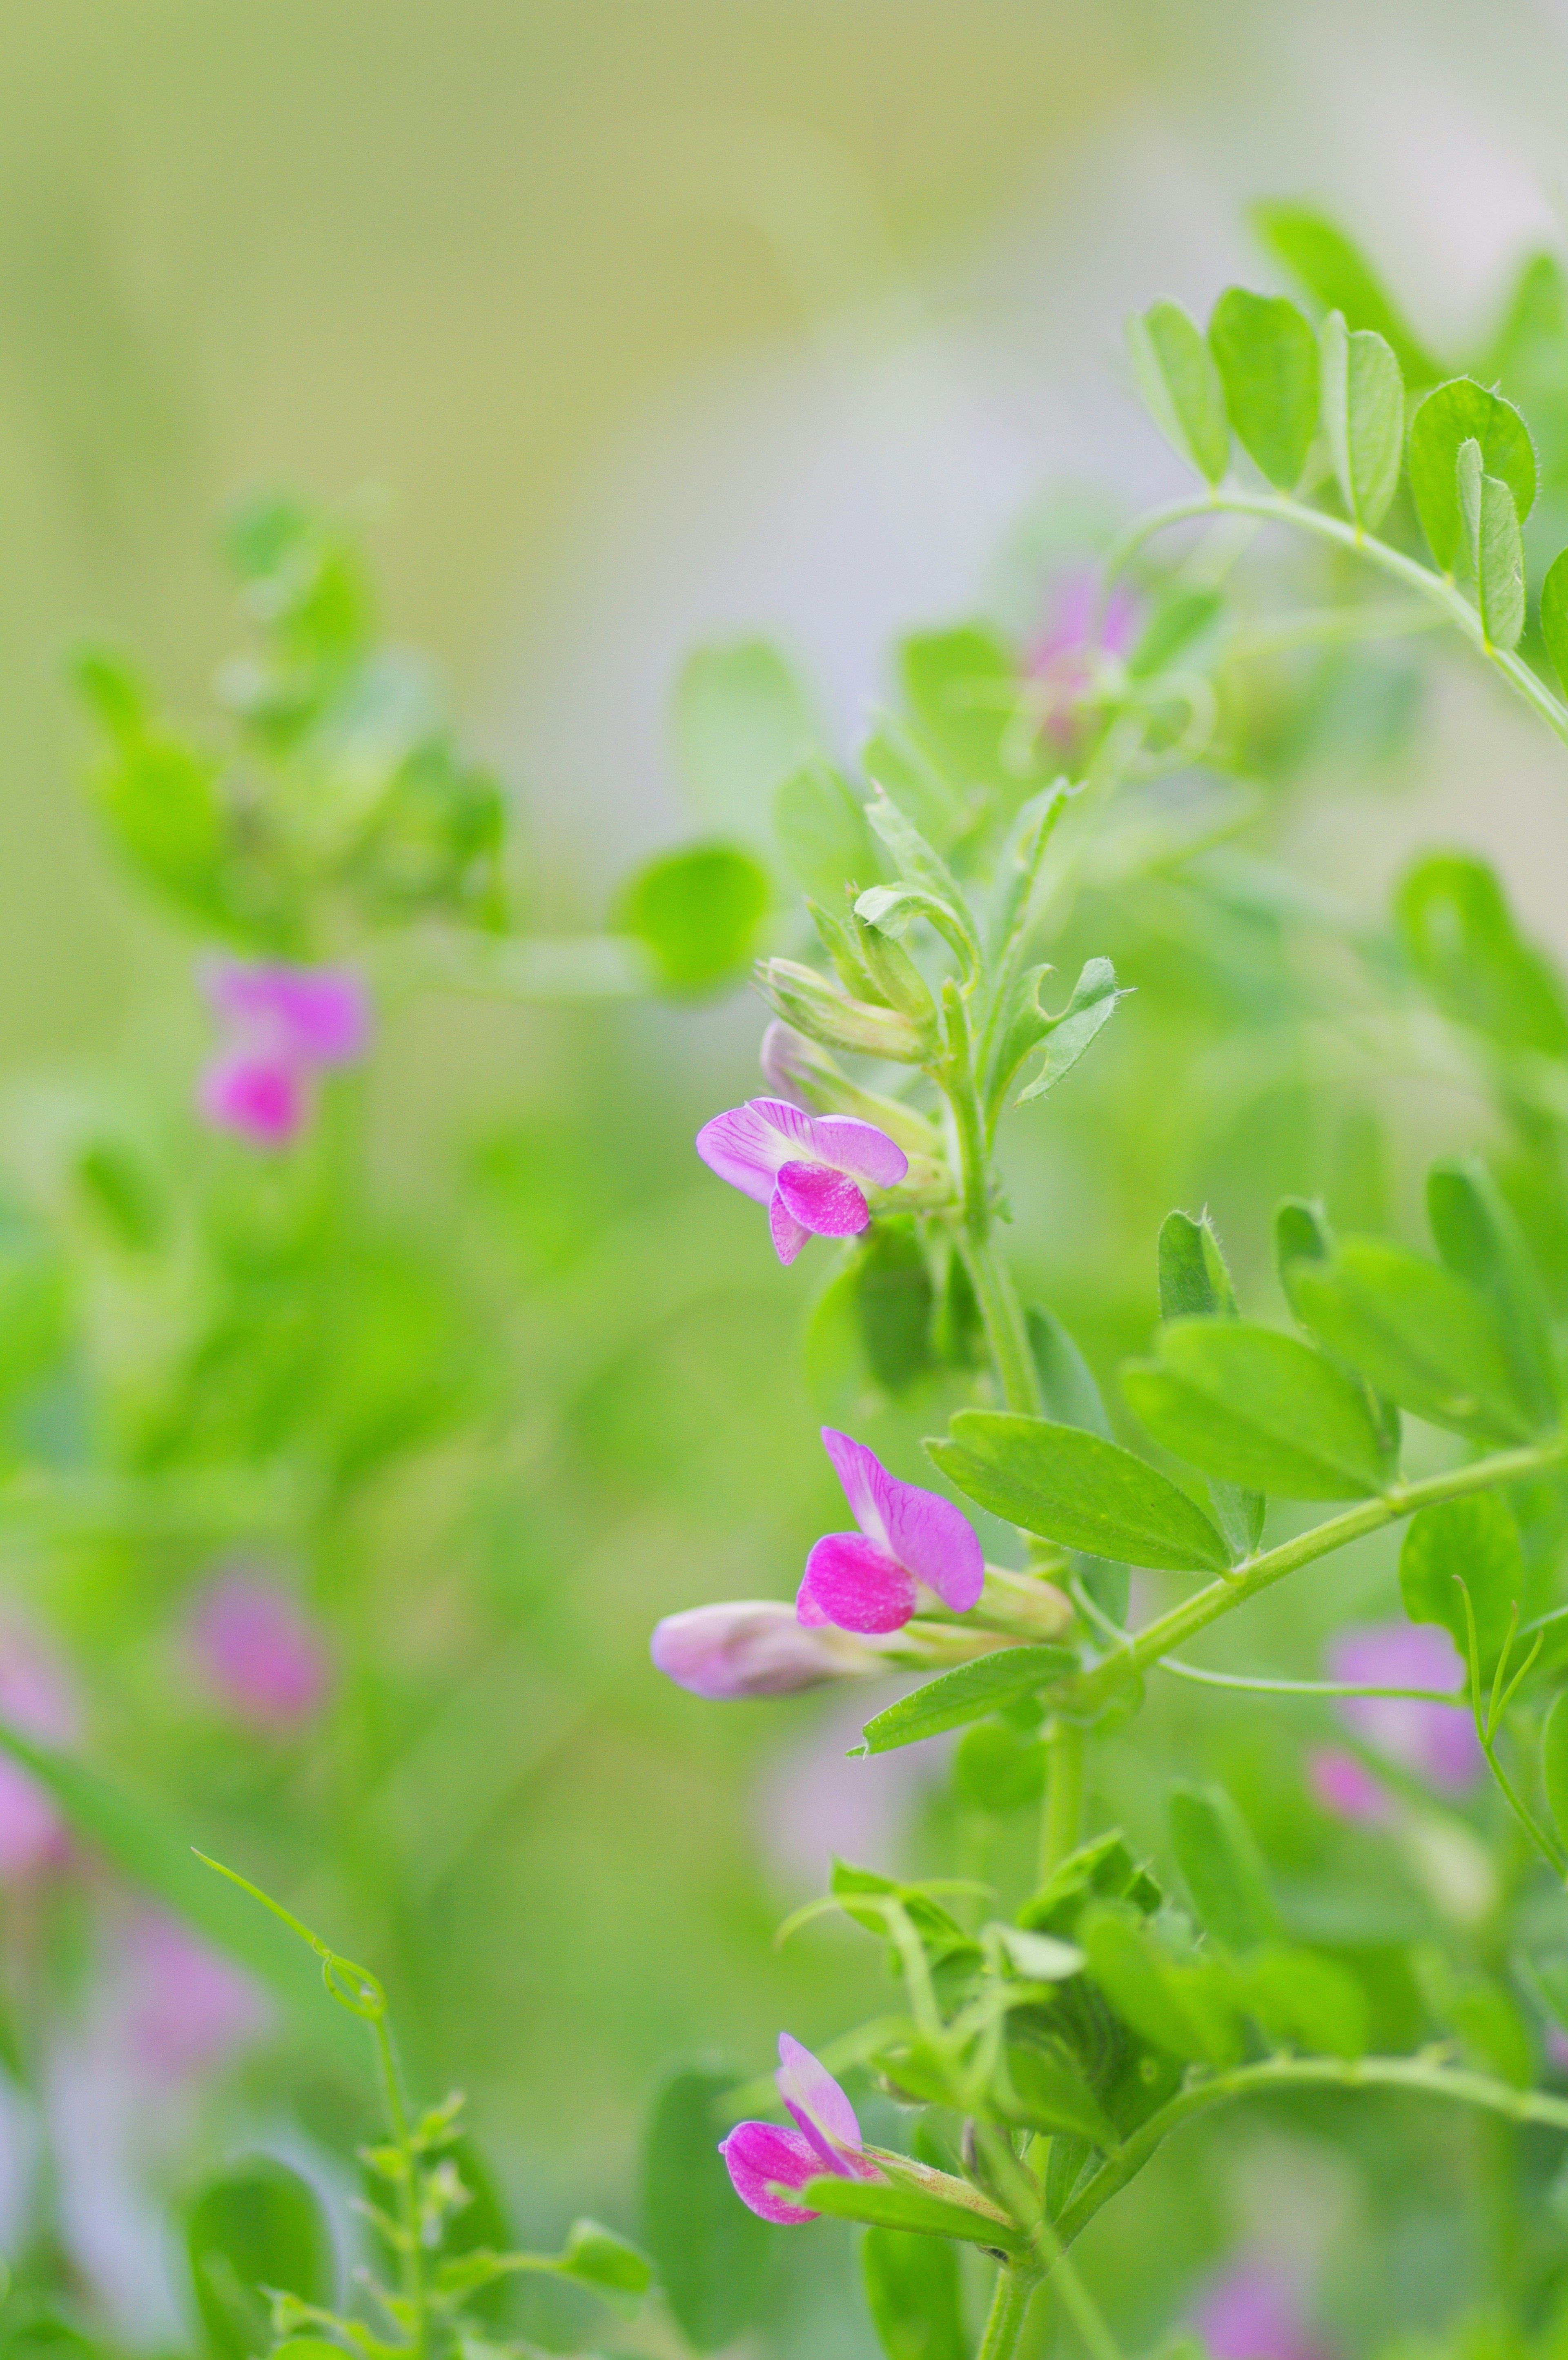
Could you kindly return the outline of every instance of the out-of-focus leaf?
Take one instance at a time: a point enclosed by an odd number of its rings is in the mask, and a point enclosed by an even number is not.
[[[1344,232],[1314,207],[1288,201],[1265,201],[1251,207],[1251,217],[1265,243],[1326,311],[1342,312],[1351,331],[1374,331],[1388,343],[1406,375],[1418,385],[1431,382],[1442,373],[1400,313],[1365,256]]]
[[[1025,1316],[1031,1350],[1039,1382],[1046,1415],[1056,1423],[1080,1426],[1111,1440],[1111,1429],[1099,1388],[1080,1347],[1055,1315],[1037,1306],[1030,1306]]]
[[[1553,1822],[1562,1840],[1568,1845],[1568,1689],[1563,1690],[1554,1699],[1544,1723],[1541,1743],[1541,1773],[1543,1788]]]
[[[1465,854],[1437,854],[1420,861],[1405,877],[1396,896],[1396,916],[1410,964],[1443,1014],[1475,1030],[1506,1049],[1533,1050],[1555,1057],[1568,1057],[1568,1008],[1561,981],[1548,959],[1520,936],[1494,871],[1485,862]]]
[[[1221,295],[1211,318],[1208,339],[1219,369],[1232,427],[1266,479],[1281,491],[1292,490],[1302,475],[1317,427],[1320,403],[1319,344],[1309,321],[1288,298],[1260,296],[1235,286]]]
[[[634,2311],[652,2283],[652,2270],[649,2258],[633,2245],[589,2218],[580,2218],[572,2223],[563,2253],[553,2266],[556,2275],[589,2288],[620,2308]]]
[[[1001,1817],[1039,1802],[1045,1787],[1047,1749],[1038,1737],[1020,1730],[1004,1720],[984,1720],[965,1732],[952,1756],[951,1773],[954,1793],[965,1808]]]
[[[1012,1699],[1032,1693],[1077,1669],[1077,1659],[1068,1649],[1041,1644],[1006,1648],[946,1672],[878,1714],[865,1725],[863,1752],[868,1754],[885,1753],[983,1718]]]
[[[1153,420],[1180,458],[1212,485],[1221,482],[1229,463],[1230,435],[1223,389],[1212,351],[1195,323],[1180,305],[1164,299],[1129,320],[1127,329],[1129,354],[1139,390]]]
[[[742,2077],[716,2070],[686,2069],[673,2073],[655,2095],[644,2138],[641,2169],[641,2218],[644,2238],[671,2310],[689,2343],[699,2352],[714,2352],[735,2342],[758,2316],[763,2297],[775,2231],[738,2202],[718,2147],[729,2126],[720,2113],[720,2102]]]
[[[1017,670],[1010,651],[994,633],[980,625],[915,635],[904,639],[898,650],[899,676],[911,710],[951,784],[961,791],[972,785],[1005,786],[1016,783],[1003,759],[1003,741],[1018,694]]]
[[[1051,1090],[1079,1061],[1127,993],[1117,985],[1114,968],[1110,959],[1096,956],[1084,963],[1066,1009],[1054,1018],[1045,1017],[1042,1026],[1046,1042],[1044,1062],[1032,1080],[1018,1093],[1014,1104],[1021,1107]]]
[[[1478,445],[1483,472],[1507,486],[1521,526],[1529,515],[1537,493],[1537,457],[1525,422],[1511,402],[1464,377],[1437,387],[1418,407],[1411,421],[1409,448],[1410,482],[1422,528],[1440,570],[1452,574],[1462,554],[1463,522],[1458,479],[1458,460],[1463,444],[1473,438]]]
[[[1186,1493],[1134,1454],[1083,1429],[1003,1412],[963,1411],[952,1420],[950,1437],[927,1443],[934,1462],[961,1491],[994,1514],[1063,1545],[1103,1557],[1169,1570],[1219,1572],[1231,1561],[1219,1532]]]
[[[1489,1677],[1508,1636],[1513,1608],[1523,1605],[1525,1569],[1518,1525],[1504,1499],[1488,1491],[1424,1507],[1409,1522],[1401,1546],[1398,1579],[1406,1612],[1414,1622],[1437,1624],[1453,1634],[1462,1663],[1469,1660],[1468,1623],[1459,1581],[1464,1580],[1474,1610],[1482,1677]]]
[[[314,2306],[330,2307],[335,2299],[335,2262],[331,2230],[321,2199],[301,2174],[272,2158],[258,2156],[214,2175],[198,2190],[185,2212],[185,2241],[195,2301],[209,2349],[218,2360],[250,2360],[271,2348],[270,2310],[266,2289],[287,2292]]]
[[[1336,475],[1350,517],[1362,529],[1374,531],[1391,504],[1398,482],[1404,442],[1405,412],[1403,387],[1398,360],[1386,340],[1373,330],[1348,332],[1343,315],[1335,310],[1325,319],[1321,332],[1322,417]]]
[[[1179,1968],[1163,1958],[1153,1940],[1115,1909],[1093,1906],[1080,1921],[1079,1936],[1088,1955],[1088,1972],[1119,2016],[1145,2040],[1178,2060],[1221,2064],[1234,2061],[1240,2051],[1231,2012],[1219,2001],[1214,1977]]]
[[[1327,1352],[1359,1371],[1377,1392],[1433,1423],[1461,1432],[1517,1440],[1528,1437],[1540,1425],[1516,1387],[1498,1316],[1487,1298],[1447,1270],[1384,1240],[1366,1238],[1343,1240],[1329,1262],[1293,1265],[1290,1276],[1291,1300]]]
[[[1354,2058],[1365,2053],[1369,2037],[1369,2012],[1366,1997],[1353,1973],[1337,1961],[1295,1945],[1273,1941],[1249,1954],[1240,1971],[1246,2005],[1276,2042],[1307,2053]]]
[[[812,758],[787,773],[776,787],[773,803],[773,827],[786,866],[803,889],[835,908],[840,906],[847,883],[863,889],[877,878],[882,865],[866,824],[862,803],[841,774],[820,758]]]
[[[1177,1783],[1169,1790],[1168,1809],[1172,1848],[1202,1925],[1229,1950],[1240,1957],[1249,1954],[1281,1934],[1280,1918],[1263,1859],[1252,1833],[1224,1789]]]
[[[753,847],[768,847],[775,794],[782,781],[817,751],[817,734],[805,693],[785,659],[767,642],[752,639],[698,648],[685,660],[674,689],[673,721],[677,760],[695,808],[715,834]]]
[[[751,956],[772,893],[768,875],[750,855],[731,845],[711,844],[657,858],[637,872],[624,890],[619,912],[622,929],[649,945],[666,986],[676,991],[702,991],[734,977]]]
[[[1163,1222],[1157,1245],[1161,1317],[1166,1323],[1190,1317],[1240,1317],[1230,1273],[1213,1225],[1206,1212],[1200,1220],[1176,1209]],[[1229,1547],[1239,1556],[1251,1552],[1261,1539],[1266,1506],[1265,1494],[1211,1473],[1208,1487],[1216,1522]]]
[[[1164,1446],[1210,1474],[1249,1490],[1290,1498],[1334,1500],[1368,1496],[1381,1489],[1387,1477],[1378,1437],[1361,1389],[1318,1352],[1297,1338],[1236,1320],[1189,1319],[1168,1325],[1158,1333],[1158,1361],[1128,1364],[1122,1372],[1123,1391],[1136,1415]]]
[[[1116,2133],[1089,2086],[1063,2062],[1023,2043],[1014,2042],[1003,2052],[1014,2105],[1008,2109],[1018,2119],[1045,2133],[1064,2132],[1086,2138],[1092,2146],[1108,2152],[1116,2143]]]
[[[862,2239],[861,2258],[863,2282],[872,2322],[886,2360],[966,2360],[968,2346],[962,2314],[957,2248],[945,2242],[894,2229],[872,2227]]]
[[[1193,653],[1224,612],[1224,600],[1219,590],[1177,588],[1166,594],[1156,606],[1126,661],[1129,675],[1135,679],[1154,677]],[[1212,369],[1212,357],[1199,340],[1206,361]]]
[[[1474,1158],[1462,1163],[1438,1162],[1428,1171],[1427,1216],[1443,1265],[1492,1300],[1503,1321],[1505,1345],[1521,1397],[1544,1425],[1559,1411],[1559,1392],[1550,1333],[1550,1307],[1517,1219],[1484,1164]]]

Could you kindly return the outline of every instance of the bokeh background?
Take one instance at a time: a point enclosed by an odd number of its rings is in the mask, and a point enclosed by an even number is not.
[[[258,483],[359,508],[391,636],[426,649],[446,672],[466,742],[496,764],[515,801],[517,906],[543,932],[600,927],[629,861],[692,832],[667,743],[670,682],[693,644],[762,630],[790,650],[839,747],[887,690],[891,636],[979,611],[1036,625],[1041,550],[1175,486],[1126,382],[1121,318],[1160,291],[1203,310],[1221,285],[1265,271],[1245,215],[1258,196],[1313,196],[1366,240],[1428,335],[1458,350],[1487,332],[1511,261],[1565,235],[1568,14],[1554,5],[1047,5],[1046,0],[330,0],[212,10],[178,0],[0,0],[1,1125],[13,1174],[71,1092],[140,1095],[176,1140],[204,1036],[185,936],[126,886],[76,788],[86,736],[63,683],[64,651],[86,632],[130,646],[181,714],[201,715],[237,625],[213,546],[225,504]],[[302,1742],[249,1744],[182,1693],[177,1614],[203,1568],[194,1546],[7,1539],[6,1579],[70,1658],[92,1746],[247,1860],[389,1978],[422,2084],[463,2083],[522,2234],[545,2238],[585,2205],[631,2226],[636,2124],[669,2059],[716,2051],[760,2071],[780,2022],[813,2040],[879,2003],[871,1948],[821,1933],[778,1955],[771,1931],[839,1847],[863,1858],[963,1848],[924,1762],[843,1771],[857,1717],[830,1704],[714,1711],[656,1684],[643,1649],[656,1614],[707,1596],[784,1594],[833,1502],[797,1350],[810,1275],[774,1271],[749,1209],[703,1177],[688,1150],[697,1121],[754,1087],[755,1003],[565,1012],[418,994],[388,1013],[369,1080],[370,1201],[431,1291],[428,1400],[314,1562],[286,1565],[329,1637],[335,1701]],[[1227,1040],[1257,1009],[1156,925],[1135,978],[1148,1006],[1061,1120],[1012,1139],[1025,1264],[1105,1367],[1153,1318],[1152,1230],[1169,1202],[1211,1200],[1259,1289],[1270,1195],[1327,1186],[1348,1218],[1409,1220],[1413,1170],[1385,1154],[1365,1091],[1304,1062],[1261,1098],[1222,1070]],[[1378,769],[1353,731],[1313,750],[1273,838],[1294,869],[1374,912],[1412,847],[1458,839],[1496,858],[1530,927],[1568,951],[1568,803],[1558,765],[1485,683],[1439,661],[1394,759]],[[159,2207],[200,2160],[260,2136],[312,2162],[364,2128],[351,2077],[268,2038],[149,2135],[147,2092],[84,2000],[51,2098],[76,2251],[132,2341],[180,2333]],[[1471,2260],[1431,2212],[1367,2229],[1354,2168],[1272,2129],[1195,2182],[1157,2173],[1102,2263],[1146,2341],[1170,2325],[1208,2267],[1290,2194],[1308,2265],[1331,2247],[1351,2346],[1466,2298]],[[770,2333],[782,2350],[867,2352],[842,2245],[827,2235],[790,2274]],[[1334,1613],[1390,1598],[1390,1557],[1369,1557],[1334,1594],[1251,1634],[1306,1659]],[[1216,1738],[1168,1705],[1149,1759],[1216,1747],[1244,1778],[1272,1739],[1239,1716]],[[1472,1144],[1486,1111],[1454,1089],[1409,1095],[1420,1143]],[[38,2109],[15,2096],[0,2194],[23,2210]],[[1153,1844],[1158,1819],[1132,1781],[1111,1802]]]

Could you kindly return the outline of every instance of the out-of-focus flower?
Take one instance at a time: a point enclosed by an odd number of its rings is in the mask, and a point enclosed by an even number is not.
[[[211,1687],[243,1718],[260,1727],[292,1728],[309,1718],[321,1705],[328,1687],[328,1663],[319,1634],[286,1589],[254,1575],[237,1571],[223,1575],[208,1585],[196,1600],[188,1629],[199,1669]]]
[[[707,1699],[724,1700],[795,1693],[839,1679],[861,1677],[886,1668],[882,1656],[841,1631],[828,1627],[803,1627],[793,1606],[778,1601],[747,1601],[700,1606],[662,1619],[652,1634],[650,1651],[655,1666],[680,1686]]]
[[[1353,1824],[1374,1825],[1387,1824],[1395,1815],[1393,1803],[1386,1789],[1358,1758],[1339,1747],[1312,1748],[1307,1758],[1308,1784],[1314,1798],[1325,1812]]]
[[[1100,593],[1099,576],[1088,569],[1067,578],[1060,586],[1048,624],[1026,654],[1026,672],[1044,705],[1043,726],[1056,739],[1064,740],[1071,736],[1074,708],[1092,684],[1095,652],[1124,657],[1133,643],[1136,603],[1124,584],[1113,586],[1096,633],[1094,626]]]
[[[203,1074],[198,1098],[206,1120],[267,1148],[287,1145],[310,1116],[315,1075],[326,1067],[353,1061],[364,1053],[369,1032],[369,1008],[362,980],[348,969],[226,960],[212,962],[203,971],[203,986],[227,1040]]]
[[[1464,1794],[1483,1775],[1485,1765],[1468,1707],[1461,1700],[1451,1706],[1412,1698],[1343,1699],[1338,1707],[1346,1724],[1372,1748],[1449,1797]],[[1331,1678],[1346,1683],[1463,1692],[1465,1672],[1450,1634],[1433,1625],[1393,1622],[1346,1631],[1332,1643],[1328,1656]]]
[[[697,1154],[721,1178],[769,1209],[770,1231],[781,1262],[792,1263],[810,1234],[838,1238],[858,1234],[869,1226],[871,1213],[863,1187],[896,1187],[909,1170],[905,1151],[876,1126],[848,1116],[813,1116],[782,1098],[759,1098],[714,1118],[696,1135]]]
[[[963,1513],[939,1495],[890,1477],[871,1448],[826,1427],[821,1436],[861,1530],[821,1538],[810,1551],[795,1610],[802,1624],[833,1623],[850,1632],[877,1634],[898,1630],[917,1612],[923,1597],[955,1612],[968,1612],[979,1602],[984,1584],[984,1559],[978,1535]]]
[[[176,2081],[210,2071],[265,2027],[269,2011],[252,1983],[171,1918],[148,1909],[133,1919],[125,1935],[126,2005],[125,2030],[132,2055],[149,2076],[159,2082]]]
[[[1325,2347],[1307,2325],[1300,2273],[1269,2256],[1261,2254],[1239,2258],[1210,2284],[1193,2311],[1193,2322],[1212,2360],[1324,2360]]]
[[[77,1734],[77,1710],[71,1685],[62,1666],[17,1623],[0,1625],[0,1715],[22,1734],[52,1745],[68,1745]],[[0,1755],[0,1882],[18,1882],[65,1861],[70,1850],[66,1828],[50,1797],[31,1775],[6,1755]]]
[[[741,2122],[719,2146],[736,2191],[748,2207],[765,2220],[781,2224],[803,2223],[820,2216],[770,2192],[776,2186],[801,2190],[813,2179],[829,2173],[847,2178],[877,2179],[882,2176],[865,2156],[859,2122],[848,2097],[819,2060],[787,2034],[780,2034],[776,2086],[795,2129],[759,2121]]]

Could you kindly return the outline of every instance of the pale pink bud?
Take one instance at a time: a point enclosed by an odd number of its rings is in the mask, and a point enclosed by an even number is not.
[[[830,1625],[802,1626],[793,1606],[778,1601],[751,1601],[703,1605],[663,1618],[652,1633],[650,1650],[654,1666],[681,1687],[712,1701],[791,1694],[839,1679],[868,1676],[887,1668],[880,1654]]]

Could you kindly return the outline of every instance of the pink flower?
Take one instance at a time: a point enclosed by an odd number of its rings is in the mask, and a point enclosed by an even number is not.
[[[327,1688],[328,1668],[320,1638],[293,1599],[284,1589],[241,1571],[214,1579],[198,1598],[191,1619],[190,1633],[197,1662],[209,1685],[243,1718],[259,1726],[290,1728],[309,1718],[322,1703]]]
[[[210,1123],[269,1149],[286,1145],[299,1133],[310,1113],[316,1073],[326,1067],[352,1061],[363,1054],[368,1036],[370,1011],[359,977],[347,969],[299,967],[278,962],[221,961],[210,964],[201,977],[209,1000],[229,1039],[203,1076],[199,1095],[200,1110]]]
[[[957,1612],[970,1612],[980,1600],[984,1581],[983,1553],[977,1535],[964,1513],[940,1495],[891,1478],[869,1448],[826,1427],[821,1437],[843,1487],[860,1531],[825,1536],[810,1551],[796,1603],[797,1619],[805,1625],[832,1623],[850,1632],[880,1635],[902,1628],[925,1601]]]
[[[875,2180],[882,2176],[866,2158],[858,2119],[844,2092],[818,2060],[787,2034],[780,2034],[776,2084],[795,2130],[760,2121],[742,2121],[719,2146],[736,2191],[748,2207],[767,2221],[783,2224],[804,2223],[820,2216],[770,2192],[776,2185],[800,2191],[813,2179],[826,2174]]]
[[[707,1699],[726,1700],[795,1693],[837,1679],[860,1677],[886,1668],[879,1655],[832,1628],[803,1627],[793,1607],[776,1600],[704,1605],[663,1618],[652,1633],[650,1651],[655,1666],[680,1686]]]
[[[814,1116],[781,1098],[759,1098],[714,1118],[697,1133],[697,1154],[721,1178],[769,1209],[771,1234],[781,1262],[791,1264],[810,1235],[841,1237],[858,1234],[868,1227],[872,1214],[861,1185],[891,1189],[904,1179],[909,1168],[905,1152],[875,1125],[844,1115]]]
[[[1387,1790],[1357,1757],[1338,1747],[1315,1747],[1307,1756],[1308,1783],[1314,1799],[1326,1813],[1353,1824],[1375,1825],[1387,1823],[1394,1815],[1394,1807]]]
[[[1368,1698],[1342,1699],[1339,1710],[1346,1724],[1371,1747],[1446,1795],[1463,1795],[1484,1775],[1484,1761],[1467,1705],[1460,1699],[1451,1706],[1414,1699]],[[1330,1647],[1328,1660],[1332,1679],[1356,1684],[1463,1692],[1465,1671],[1450,1634],[1433,1625],[1392,1622],[1345,1631]]]
[[[1093,683],[1093,654],[1098,650],[1124,657],[1133,643],[1135,603],[1124,584],[1112,588],[1096,637],[1092,635],[1100,588],[1097,574],[1085,569],[1068,577],[1060,585],[1049,623],[1027,654],[1026,670],[1031,680],[1046,694],[1045,727],[1060,742],[1071,737],[1074,709]]]
[[[1212,2360],[1322,2360],[1324,2347],[1306,2325],[1299,2274],[1267,2256],[1241,2257],[1212,2282],[1193,2311],[1194,2323]]]
[[[24,1735],[55,1747],[69,1744],[78,1732],[75,1702],[64,1670],[29,1634],[15,1624],[0,1629],[0,1716]],[[7,1755],[0,1755],[0,1882],[18,1882],[63,1863],[70,1854],[66,1827],[50,1797],[31,1775]]]
[[[158,2081],[176,2081],[211,2070],[265,2027],[269,2012],[251,1981],[194,1937],[179,1920],[151,1909],[141,1912],[127,1928],[125,1939],[126,2036],[132,2055]]]

